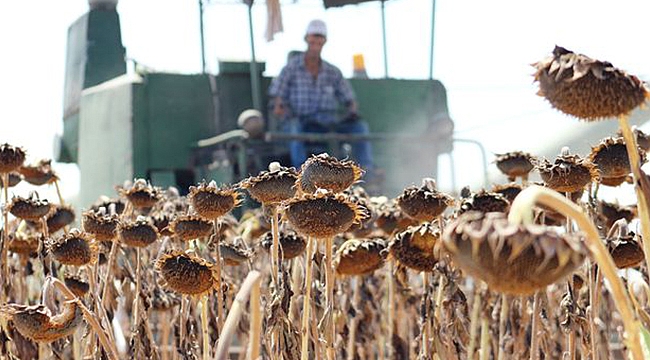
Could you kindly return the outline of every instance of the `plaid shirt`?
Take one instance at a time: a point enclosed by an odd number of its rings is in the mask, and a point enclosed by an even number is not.
[[[355,95],[348,81],[344,79],[340,70],[332,64],[322,60],[316,80],[306,69],[303,55],[293,57],[273,81],[269,89],[269,96],[274,97],[281,97],[288,117],[297,117],[302,121],[310,121],[325,124],[330,124],[337,121],[338,103],[347,104],[355,99]]]

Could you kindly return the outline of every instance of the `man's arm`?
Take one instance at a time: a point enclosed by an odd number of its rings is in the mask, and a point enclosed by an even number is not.
[[[268,91],[269,95],[272,99],[273,103],[273,114],[279,117],[283,117],[286,114],[284,101],[282,99],[288,97],[289,83],[290,74],[291,72],[287,65],[285,66],[277,77],[273,79]]]

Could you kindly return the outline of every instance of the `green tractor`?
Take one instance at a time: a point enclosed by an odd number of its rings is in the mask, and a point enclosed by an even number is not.
[[[293,137],[278,131],[278,124],[268,115],[266,91],[271,79],[263,75],[265,64],[260,62],[221,62],[218,74],[183,74],[148,72],[128,73],[121,36],[119,15],[114,1],[94,6],[69,27],[65,80],[64,109],[64,130],[55,161],[79,164],[81,177],[80,204],[92,203],[99,195],[113,192],[115,185],[132,178],[148,178],[155,186],[176,186],[182,191],[204,179],[225,183],[234,183],[267,167],[272,159],[288,165],[288,142]],[[354,77],[350,81],[357,95],[360,113],[369,124],[375,162],[384,175],[375,191],[390,196],[396,196],[405,186],[419,182],[422,177],[437,177],[439,155],[451,153],[454,142],[467,140],[452,139],[453,125],[448,113],[446,90],[442,83],[436,80],[364,79]],[[306,133],[295,135],[306,140],[327,143],[330,154],[342,158],[347,156],[345,145],[360,138],[351,135]],[[263,128],[238,121],[244,111],[255,108],[260,111],[265,120]],[[480,150],[485,164],[485,154],[480,144],[474,143]]]

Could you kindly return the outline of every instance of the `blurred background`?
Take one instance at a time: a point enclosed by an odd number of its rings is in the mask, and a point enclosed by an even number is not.
[[[323,57],[340,68],[346,77],[353,77],[353,55],[362,53],[369,79],[437,79],[446,87],[448,114],[455,124],[454,137],[478,142],[486,149],[489,173],[485,182],[482,168],[483,160],[476,147],[458,143],[452,153],[455,171],[451,174],[449,156],[441,156],[438,166],[438,185],[444,191],[457,191],[460,186],[470,185],[474,188],[506,180],[491,162],[494,154],[518,150],[552,159],[565,144],[584,156],[600,138],[615,134],[617,123],[613,120],[586,124],[555,111],[536,92],[531,64],[549,55],[556,44],[600,60],[606,60],[646,81],[650,73],[650,50],[645,44],[650,3],[642,1],[622,1],[618,2],[549,0],[544,2],[498,1],[406,0],[374,1],[327,9],[320,0],[280,1],[283,30],[267,42],[268,11],[265,1],[250,5],[256,60],[265,63],[263,75],[271,78],[279,73],[290,51],[305,49],[303,35],[307,23],[316,17],[325,20],[330,30]],[[28,163],[55,156],[56,138],[63,135],[65,69],[68,28],[89,9],[88,0],[34,1],[5,1],[0,4],[0,31],[3,47],[1,63],[0,141],[23,147],[28,151]],[[201,38],[199,2],[188,0],[120,0],[117,6],[128,72],[196,74],[202,72]],[[251,58],[251,34],[249,30],[249,5],[235,0],[204,0],[203,7],[205,70],[211,74],[220,74],[220,62],[249,62]],[[77,164],[55,163],[54,168],[60,177],[63,196],[74,203],[79,194],[80,172]],[[632,114],[632,122],[646,131],[647,112],[642,109]],[[624,204],[632,190],[624,187],[622,192],[604,192],[604,196],[619,197]],[[430,55],[432,23],[434,27],[433,59]],[[52,200],[51,189],[38,190]],[[419,185],[420,177],[418,173],[411,182]],[[431,154],[421,153],[423,161]],[[19,194],[20,186],[11,190]]]

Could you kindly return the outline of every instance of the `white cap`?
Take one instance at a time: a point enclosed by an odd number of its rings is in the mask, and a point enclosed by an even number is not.
[[[324,21],[317,19],[315,19],[310,22],[307,27],[305,35],[321,35],[325,37],[327,36],[327,27]]]

